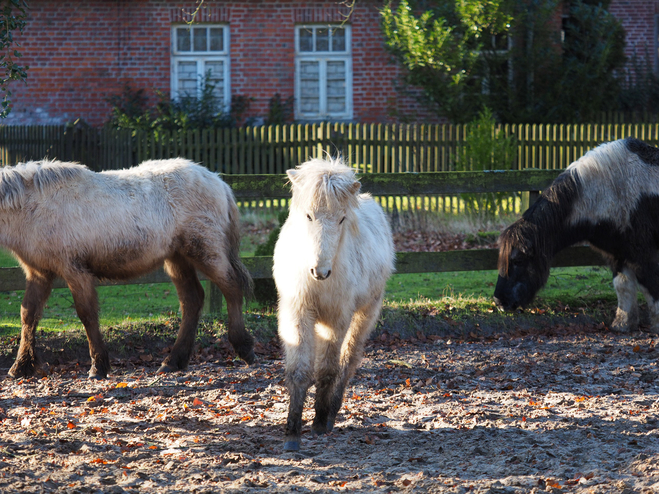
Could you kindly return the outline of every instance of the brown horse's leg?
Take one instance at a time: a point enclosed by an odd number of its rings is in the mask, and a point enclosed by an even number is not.
[[[39,372],[39,359],[36,350],[36,329],[42,316],[44,305],[51,292],[53,278],[53,274],[43,274],[27,271],[26,289],[21,308],[21,317],[22,327],[20,344],[16,359],[9,372],[10,377],[29,377]]]
[[[98,298],[94,283],[94,278],[91,274],[85,273],[77,273],[73,276],[66,277],[66,281],[72,294],[76,311],[86,331],[88,340],[91,360],[91,367],[89,373],[89,378],[100,379],[105,379],[110,370],[109,355],[101,334],[99,326],[99,309]]]
[[[186,369],[192,353],[197,330],[197,326],[203,305],[204,295],[203,288],[197,276],[195,268],[189,261],[179,254],[175,254],[172,258],[165,260],[165,269],[171,278],[177,290],[181,308],[182,318],[180,328],[175,342],[170,353],[164,360],[158,372],[171,372]]]

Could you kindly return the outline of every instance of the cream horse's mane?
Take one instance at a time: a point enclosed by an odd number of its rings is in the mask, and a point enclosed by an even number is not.
[[[0,168],[0,209],[17,208],[22,206],[26,191],[33,186],[37,191],[42,192],[55,185],[78,177],[89,170],[85,166],[75,163],[67,163],[56,161],[43,160],[45,161],[32,161],[18,164],[14,166]]]

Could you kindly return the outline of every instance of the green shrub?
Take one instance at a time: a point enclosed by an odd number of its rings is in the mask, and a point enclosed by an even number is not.
[[[476,119],[468,125],[466,139],[454,158],[456,171],[510,170],[515,161],[516,145],[514,136],[505,137],[497,127],[492,113],[488,108],[484,108]],[[472,220],[488,221],[494,219],[501,207],[502,201],[511,195],[503,192],[501,193],[464,193],[460,195],[465,203],[466,212]]]
[[[254,297],[259,304],[268,306],[276,304],[278,299],[276,287],[273,279],[257,279],[254,284]],[[285,222],[289,214],[289,210],[283,210],[278,215],[279,226],[272,230],[265,242],[257,247],[254,254],[256,256],[272,256],[274,253],[274,249],[282,226]]]
[[[107,99],[112,106],[111,115],[108,125],[118,129],[129,129],[133,131],[152,131],[157,134],[162,131],[170,132],[231,127],[235,127],[249,107],[250,98],[238,95],[232,97],[231,109],[227,112],[219,97],[214,92],[215,86],[210,80],[210,74],[207,74],[201,88],[200,97],[187,95],[174,100],[160,91],[154,91],[158,101],[154,106],[150,106],[150,101],[144,89],[133,89],[127,83],[120,94],[114,95]]]

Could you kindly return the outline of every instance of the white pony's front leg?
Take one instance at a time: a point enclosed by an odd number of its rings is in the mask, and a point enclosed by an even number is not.
[[[639,315],[637,299],[637,290],[638,286],[635,274],[629,268],[625,268],[613,278],[613,284],[617,294],[618,306],[616,312],[616,316],[611,326],[614,331],[623,332],[633,331],[638,328],[639,319]]]
[[[285,357],[285,377],[290,399],[286,430],[286,436],[284,446],[284,450],[295,451],[300,450],[300,443],[303,407],[308,389],[313,382],[314,370],[315,347],[314,326],[315,321],[310,311],[296,305],[293,301],[281,299],[279,303],[278,326],[279,335],[284,345]]]

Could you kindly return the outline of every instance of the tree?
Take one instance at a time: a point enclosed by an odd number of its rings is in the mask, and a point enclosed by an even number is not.
[[[616,109],[611,107],[621,89],[617,75],[624,65],[624,32],[620,23],[605,9],[606,5],[589,0],[566,0],[568,15],[561,26],[560,8],[564,3],[560,0],[494,0],[479,2],[472,0],[430,1],[413,5],[403,0],[394,11],[389,4],[382,11],[382,28],[387,45],[396,60],[406,68],[404,83],[421,88],[423,98],[434,103],[438,112],[455,122],[471,121],[483,106],[491,108],[502,122],[585,122],[601,111]],[[478,15],[464,15],[474,11]]]
[[[27,16],[27,4],[25,0],[0,0],[0,66],[3,71],[2,78],[0,81],[0,92],[3,96],[0,111],[0,118],[5,118],[11,110],[10,103],[11,92],[9,89],[10,82],[19,80],[26,81],[28,66],[20,64],[18,60],[22,54],[15,48],[19,47],[14,38],[15,31],[22,32],[26,24]]]
[[[412,5],[406,0],[401,0],[395,11],[389,3],[382,10],[382,27],[387,47],[394,57],[406,70],[403,75],[403,84],[422,88],[423,99],[453,121],[459,122],[474,116],[483,105],[485,99],[479,85],[483,75],[478,66],[480,52],[491,43],[491,37],[506,32],[510,25],[511,17],[503,7],[506,0],[472,0],[433,2],[432,8],[416,16]]]

